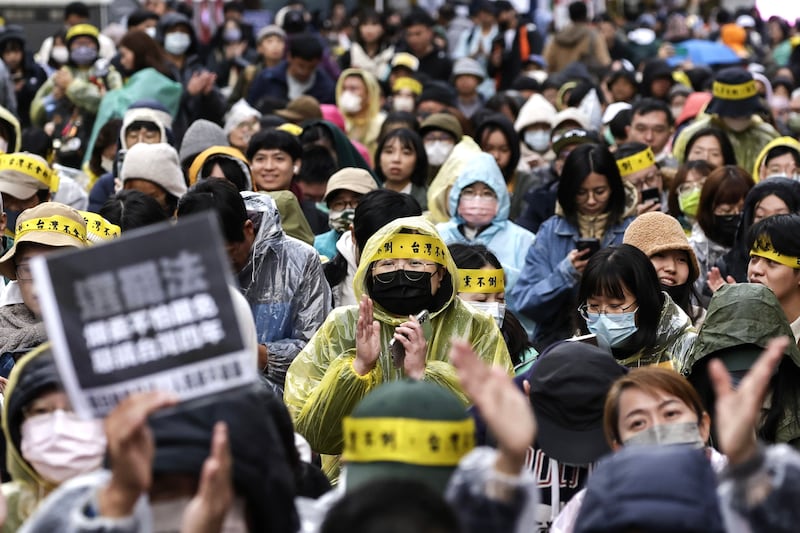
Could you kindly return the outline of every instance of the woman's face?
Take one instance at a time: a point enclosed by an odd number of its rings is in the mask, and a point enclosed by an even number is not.
[[[768,217],[781,214],[789,214],[790,210],[786,203],[776,195],[772,194],[765,197],[757,203],[754,211],[753,224],[754,224]]]
[[[751,256],[748,268],[748,281],[751,283],[758,283],[766,286],[772,291],[780,302],[784,302],[800,295],[800,270],[792,268],[772,260],[758,256]]]
[[[602,294],[597,294],[589,297],[586,302],[586,309],[589,314],[608,314],[610,315],[633,312],[637,307],[637,301],[636,296],[629,291],[628,288],[623,286],[623,297],[621,298],[614,296]]]
[[[501,170],[505,169],[511,158],[511,149],[504,134],[500,130],[496,130],[484,135],[484,140],[482,144],[483,151],[493,156],[498,166]]]
[[[647,392],[636,387],[629,387],[620,394],[619,401],[619,417],[617,421],[617,427],[622,443],[617,443],[617,448],[631,437],[642,431],[658,425],[689,422],[700,423],[700,435],[705,441],[708,437],[708,427],[705,418],[699,422],[695,411],[678,397],[664,391]]]
[[[611,194],[611,190],[607,178],[600,174],[592,172],[585,178],[576,195],[576,203],[580,214],[589,216],[593,216],[601,214],[605,212],[608,206]]]
[[[744,205],[744,198],[740,198],[738,202],[734,203],[720,203],[714,206],[713,214],[716,216],[724,216],[737,215],[741,213]]]
[[[383,28],[380,23],[373,21],[367,21],[359,26],[359,31],[361,35],[363,42],[369,44],[377,42],[382,36],[384,32]]]
[[[681,250],[666,250],[649,256],[651,261],[656,270],[660,283],[665,286],[678,286],[683,285],[688,281],[689,273],[689,259],[688,252]]]
[[[119,48],[120,58],[120,62],[124,69],[128,71],[133,71],[135,62],[135,54],[128,48],[123,46]]]
[[[699,137],[692,146],[687,156],[687,161],[704,160],[716,168],[724,165],[724,161],[722,153],[722,148],[718,139],[712,135]]]
[[[417,158],[416,153],[412,147],[404,147],[399,138],[395,138],[390,140],[384,145],[380,155],[380,166],[384,176],[387,181],[396,183],[409,182],[415,167]]]
[[[459,292],[458,295],[463,301],[473,302],[500,303],[505,303],[505,292],[493,293],[483,293]],[[487,264],[480,269],[483,270],[495,270],[497,267]]]

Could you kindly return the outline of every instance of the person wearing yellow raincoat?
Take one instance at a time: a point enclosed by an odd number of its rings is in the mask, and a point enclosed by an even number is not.
[[[336,86],[336,98],[337,106],[344,117],[346,130],[348,137],[363,144],[374,158],[380,130],[386,115],[380,109],[381,104],[380,100],[381,92],[379,84],[374,75],[367,71],[359,68],[349,68],[342,72],[338,79]]]
[[[800,143],[792,137],[783,136],[777,138],[766,144],[757,157],[752,172],[753,178],[756,183],[770,178],[779,177],[794,179],[800,174]]]
[[[333,309],[321,327],[292,363],[286,375],[284,399],[295,423],[296,430],[308,440],[313,450],[328,455],[341,454],[343,446],[342,421],[367,394],[382,383],[409,377],[434,382],[454,392],[466,406],[469,401],[459,386],[454,367],[448,361],[449,344],[452,338],[465,338],[484,361],[512,371],[512,363],[500,331],[489,314],[475,313],[456,296],[457,269],[446,247],[432,224],[422,217],[406,217],[390,222],[369,239],[364,248],[354,282],[355,297],[362,303]],[[405,347],[406,355],[401,368],[395,368],[389,349],[389,342],[393,337]],[[429,309],[430,318],[421,325],[408,317]],[[327,460],[325,468],[329,476],[334,472]]]

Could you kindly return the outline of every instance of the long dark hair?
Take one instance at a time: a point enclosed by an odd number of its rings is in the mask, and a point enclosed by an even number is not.
[[[385,146],[396,139],[398,140],[402,148],[413,150],[416,156],[416,161],[410,179],[412,184],[422,187],[426,185],[427,180],[428,162],[427,156],[423,142],[419,134],[414,131],[407,128],[399,128],[389,132],[380,140],[375,153],[376,164],[375,165],[375,172],[382,184],[387,180],[380,163],[381,155]]]
[[[146,68],[153,68],[166,77],[173,79],[173,74],[168,66],[162,49],[159,43],[142,30],[131,30],[123,36],[117,48],[126,47],[134,54],[134,65],[130,75]]]
[[[614,356],[622,360],[642,350],[647,350],[655,345],[657,340],[657,329],[665,299],[655,269],[649,259],[639,248],[626,244],[601,249],[590,258],[582,276],[578,292],[578,301],[581,305],[591,297],[602,295],[624,300],[624,289],[636,297],[638,308],[636,319],[638,330],[626,343],[624,347],[611,349]]]
[[[495,132],[500,132],[505,138],[510,151],[510,157],[509,161],[505,167],[500,169],[507,184],[512,179],[516,170],[520,157],[520,141],[512,123],[504,114],[494,113],[482,119],[476,130],[474,138],[481,145],[481,149],[484,150],[484,144],[489,135]]]
[[[498,269],[502,269],[502,265],[494,254],[481,244],[470,244],[454,243],[447,246],[458,269],[480,269],[488,265]],[[521,363],[526,351],[533,347],[529,340],[526,332],[517,318],[507,307],[501,330],[514,366]]]
[[[614,225],[622,219],[625,207],[625,194],[623,182],[613,156],[606,147],[598,144],[582,144],[573,150],[565,161],[558,186],[557,197],[564,213],[564,218],[574,226],[578,226],[578,206],[576,196],[587,177],[592,173],[597,173],[606,177],[611,193],[606,210],[609,214],[607,227]]]

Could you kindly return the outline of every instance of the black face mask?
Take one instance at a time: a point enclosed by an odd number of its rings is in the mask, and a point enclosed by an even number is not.
[[[733,215],[714,215],[715,239],[718,243],[724,246],[729,247],[733,245],[735,238],[741,219],[741,214],[737,214]]]
[[[404,316],[415,314],[429,307],[432,299],[431,288],[431,282],[432,272],[413,272],[413,276],[420,275],[420,279],[413,281],[408,279],[403,271],[399,270],[393,273],[394,277],[387,284],[373,278],[370,293],[371,298],[387,311],[395,315]]]

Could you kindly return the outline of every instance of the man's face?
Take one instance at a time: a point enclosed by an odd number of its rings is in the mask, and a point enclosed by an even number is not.
[[[416,24],[406,29],[405,34],[406,41],[412,53],[418,57],[426,52],[432,41],[433,34],[431,28],[428,27],[422,24]]]
[[[326,187],[326,183],[312,183],[300,180],[297,180],[297,184],[301,192],[301,200],[308,200],[317,203],[321,202],[325,194]]]
[[[243,227],[244,239],[240,242],[227,242],[226,248],[234,273],[238,273],[247,265],[255,236],[255,231],[252,221],[247,220]]]
[[[139,143],[152,144],[156,144],[161,142],[161,135],[158,127],[154,124],[144,124],[138,125],[134,124],[126,129],[125,136],[126,146],[129,150],[133,146]]]
[[[287,72],[293,78],[302,83],[307,82],[311,77],[320,61],[319,59],[315,59],[309,60],[297,57],[289,56]]]
[[[6,44],[1,56],[3,62],[5,63],[9,70],[13,72],[21,68],[24,54],[22,46],[17,41],[13,41]]]
[[[2,193],[3,204],[5,212],[11,215],[12,221],[15,221],[17,216],[23,211],[36,206],[41,203],[37,194],[34,194],[28,198],[22,199],[17,198],[6,193]],[[13,232],[16,229],[12,227],[9,229]]]
[[[284,41],[279,35],[271,35],[264,38],[259,44],[257,49],[259,54],[266,60],[277,61],[283,58],[286,46]]]
[[[295,162],[287,152],[277,149],[260,149],[254,154],[250,164],[253,180],[257,190],[269,191],[288,190],[299,162]]]
[[[144,3],[143,8],[149,11],[154,12],[160,16],[161,16],[165,13],[167,9],[166,2],[163,0],[146,0]]]
[[[628,138],[628,142],[640,142],[649,145],[655,154],[660,154],[666,145],[672,132],[666,112],[661,111],[653,111],[646,114],[634,114],[631,125],[627,128]]]

